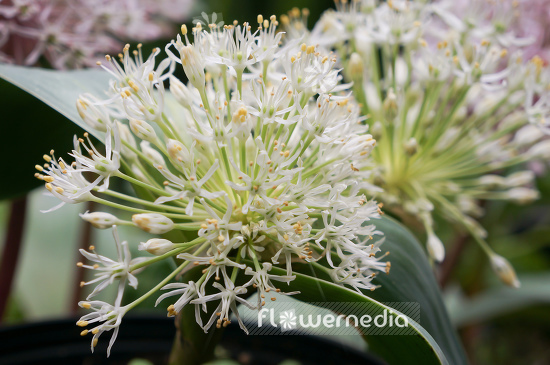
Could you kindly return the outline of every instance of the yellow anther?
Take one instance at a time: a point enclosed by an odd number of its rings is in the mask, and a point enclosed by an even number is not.
[[[93,328],[95,329],[92,329],[91,333],[95,335],[96,334],[100,331],[99,330],[98,328]]]
[[[85,330],[81,331],[80,335],[82,336],[86,336],[87,335],[89,331],[88,330]]]
[[[53,189],[53,187],[51,183],[46,183],[45,186],[47,190],[52,191]]]
[[[94,338],[92,341],[92,347],[96,347],[98,342],[98,338]]]
[[[80,321],[80,320],[75,324],[80,327],[85,327],[89,324],[88,321]]]
[[[42,172],[43,171],[43,167],[39,165],[35,165],[35,167],[38,171]]]
[[[49,163],[52,159],[49,155],[44,154],[43,157],[44,160]]]

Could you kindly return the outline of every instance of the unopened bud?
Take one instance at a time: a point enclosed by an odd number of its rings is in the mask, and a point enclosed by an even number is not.
[[[107,126],[111,126],[111,121],[109,113],[104,105],[98,104],[99,100],[92,95],[86,94],[86,97],[82,96],[77,100],[76,104],[77,110],[79,114],[83,121],[93,129],[98,131],[105,132],[107,131]]]
[[[371,131],[371,133],[374,139],[379,140],[381,139],[383,132],[383,126],[381,122],[380,121],[376,121],[373,125]]]
[[[130,131],[129,127],[125,124],[118,121],[116,121],[120,135],[121,140],[125,142],[133,148],[138,148],[134,137]],[[133,161],[137,159],[137,155],[130,148],[123,144],[122,149],[122,153],[126,159]]]
[[[195,97],[195,96],[191,90],[177,78],[173,76],[170,76],[170,90],[172,94],[179,103],[183,106],[187,108],[191,108],[191,104]]]
[[[364,67],[362,58],[361,57],[358,53],[355,52],[351,54],[349,62],[349,69],[353,80],[357,80],[362,79],[364,71]]]
[[[431,231],[428,235],[427,246],[428,252],[430,256],[431,257],[436,261],[441,263],[444,259],[445,255],[445,249],[443,244],[441,240],[432,232]]]
[[[190,152],[184,144],[176,140],[170,139],[166,145],[168,153],[173,162],[178,165],[182,162],[186,164],[192,164],[192,156]]]
[[[518,279],[514,269],[507,259],[501,256],[493,253],[490,257],[492,269],[499,277],[502,282],[509,286],[516,288],[520,288],[520,283]]]
[[[129,123],[131,131],[139,138],[150,142],[155,143],[158,141],[158,138],[155,131],[152,126],[148,123],[144,121],[134,119],[130,119]]]
[[[147,141],[142,141],[140,145],[141,150],[145,156],[151,160],[155,166],[161,165],[162,166],[166,166],[164,159],[161,154],[161,153],[156,150],[149,145],[151,144]]]
[[[397,115],[398,109],[397,100],[397,96],[394,92],[393,89],[389,89],[387,96],[383,103],[383,107],[389,119],[393,119]]]
[[[509,187],[514,187],[523,186],[531,184],[534,180],[535,176],[534,172],[530,170],[523,170],[525,171],[520,171],[512,174],[507,177],[506,178],[506,185]]]
[[[508,199],[512,200],[519,204],[527,204],[531,203],[539,198],[539,192],[533,189],[522,187],[518,187],[511,189],[506,192]]]
[[[492,189],[506,186],[507,185],[506,178],[505,178],[501,176],[492,174],[488,174],[479,178],[479,184],[482,185],[487,186],[487,187]]]
[[[410,156],[414,155],[418,150],[418,143],[416,139],[417,138],[412,137],[404,144],[404,148],[407,154]]]
[[[149,240],[146,242],[141,242],[137,248],[141,251],[146,251],[154,255],[161,255],[172,250],[175,246],[170,240],[154,238]]]
[[[132,216],[132,222],[143,230],[150,233],[155,234],[163,234],[168,232],[172,230],[174,225],[173,221],[165,216],[161,214],[155,213],[147,213],[145,214],[136,214]]]
[[[533,158],[550,159],[550,139],[547,139],[540,142],[539,142],[530,148],[527,153],[528,155],[529,156]]]
[[[514,137],[512,143],[518,146],[531,146],[543,137],[544,133],[537,126],[529,124],[524,126],[516,132]],[[521,117],[524,117],[524,113],[525,112],[521,113]]]
[[[110,228],[114,225],[118,224],[120,222],[118,218],[111,214],[103,212],[93,212],[89,213],[79,214],[82,219],[92,224],[96,228],[101,229],[105,229]]]

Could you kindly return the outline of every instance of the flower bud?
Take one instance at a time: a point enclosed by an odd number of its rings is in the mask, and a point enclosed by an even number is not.
[[[520,283],[518,279],[514,269],[507,259],[501,256],[493,253],[490,257],[492,269],[506,285],[516,288],[520,288]]]
[[[418,148],[418,143],[416,139],[417,138],[412,137],[405,143],[404,144],[404,148],[407,154],[410,156],[414,155],[417,152]]]
[[[107,126],[110,126],[111,121],[107,110],[105,106],[101,105],[95,105],[98,100],[91,95],[87,95],[86,97],[82,96],[77,100],[76,104],[77,110],[80,116],[87,125],[94,129],[98,131],[105,132],[107,131]]]
[[[539,142],[530,148],[527,153],[528,155],[529,156],[533,158],[550,159],[550,139],[547,139],[540,142]]]
[[[179,103],[186,108],[191,108],[191,102],[196,99],[194,93],[184,84],[177,78],[173,76],[170,76],[170,90],[172,94]]]
[[[171,159],[178,165],[180,163],[189,164],[193,163],[191,154],[184,144],[176,140],[169,139],[167,145],[166,145],[168,153]]]
[[[351,78],[354,80],[361,80],[363,77],[364,68],[363,61],[361,57],[358,53],[355,52],[351,54],[349,62],[349,69],[351,74]]]
[[[537,126],[531,125],[526,125],[520,129],[516,132],[512,143],[518,146],[528,146],[532,145],[543,137],[544,133]],[[521,117],[524,117],[524,114],[522,112]]]
[[[372,128],[371,133],[374,138],[374,139],[379,140],[382,136],[383,130],[383,126],[381,122],[380,121],[376,121],[373,125]]]
[[[383,107],[389,119],[394,119],[398,112],[397,97],[397,96],[391,88],[388,91],[386,98],[383,103]]]
[[[523,170],[525,171],[520,171],[512,174],[507,177],[506,178],[506,185],[509,187],[513,187],[524,186],[532,183],[535,177],[535,175],[533,171],[529,170]]]
[[[149,145],[151,144],[147,141],[142,141],[140,145],[141,149],[141,150],[145,156],[151,160],[154,164],[156,166],[160,165],[161,166],[166,166],[164,159],[161,154],[161,153],[156,150]]]
[[[181,63],[183,67],[185,73],[188,79],[194,87],[200,90],[204,90],[205,86],[205,77],[204,66],[203,62],[193,46],[185,46],[182,44],[178,49],[180,53]]]
[[[129,124],[132,131],[137,137],[143,140],[155,143],[158,141],[158,138],[155,131],[151,125],[147,122],[134,119],[130,119]]]
[[[482,185],[486,186],[491,189],[507,186],[506,178],[503,177],[498,175],[492,174],[488,174],[479,178],[479,184]]]
[[[165,216],[161,214],[155,213],[148,213],[144,214],[136,214],[132,216],[132,222],[137,226],[143,230],[150,233],[155,234],[163,234],[168,232],[172,230],[174,225],[173,221]]]
[[[116,121],[120,134],[121,140],[125,142],[134,148],[137,148],[137,143],[136,145],[135,139],[127,125],[120,122]],[[125,145],[122,145],[122,153],[124,157],[134,162],[137,158],[137,154]]]
[[[430,256],[431,257],[436,261],[441,263],[444,259],[445,255],[445,249],[443,244],[439,238],[432,232],[431,231],[428,235],[427,246],[428,252]]]
[[[145,242],[141,242],[138,247],[138,250],[142,251],[146,251],[154,255],[158,256],[170,251],[175,247],[171,241],[164,239],[153,238]]]
[[[511,189],[506,192],[508,199],[512,200],[519,204],[528,204],[539,198],[539,192],[533,189],[522,187],[517,187],[512,189]]]
[[[92,224],[96,228],[101,229],[105,229],[110,228],[114,225],[118,224],[121,221],[117,217],[111,214],[103,212],[93,212],[91,213],[87,212],[83,214],[79,214],[82,219]]]

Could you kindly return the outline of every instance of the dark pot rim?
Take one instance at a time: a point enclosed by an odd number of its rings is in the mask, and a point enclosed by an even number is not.
[[[115,344],[112,349],[110,358],[106,358],[106,349],[111,333],[104,333],[93,355],[90,350],[90,336],[80,336],[81,329],[75,325],[78,317],[19,324],[0,327],[0,364],[7,365],[51,364],[91,364],[125,364],[134,357],[149,359],[155,363],[165,363],[170,352],[175,332],[174,319],[153,315],[129,315],[125,317]],[[280,335],[272,336],[247,336],[235,323],[227,327],[221,342],[222,347],[234,360],[245,361],[250,365],[260,364],[264,365],[275,364],[286,359],[296,360],[303,364],[371,364],[378,365],[384,363],[369,354],[322,336],[286,336]]]

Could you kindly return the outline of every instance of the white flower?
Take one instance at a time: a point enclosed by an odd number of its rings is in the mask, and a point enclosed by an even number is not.
[[[279,294],[290,295],[299,294],[298,291],[286,293],[275,287],[272,281],[286,282],[290,286],[290,282],[295,279],[295,276],[282,276],[267,273],[272,269],[272,264],[267,262],[262,262],[262,269],[256,271],[249,267],[246,267],[245,274],[253,276],[251,280],[244,285],[245,287],[251,285],[259,290],[258,303],[257,307],[259,308],[265,305],[265,296],[272,291]],[[275,300],[273,296],[271,300]]]
[[[62,159],[56,160],[52,150],[51,155],[44,155],[44,158],[47,163],[43,166],[37,165],[35,166],[38,171],[47,174],[36,173],[35,176],[39,179],[45,181],[45,187],[52,195],[62,201],[59,205],[43,212],[50,212],[59,208],[66,203],[73,204],[92,200],[93,196],[90,192],[101,182],[101,178],[97,178],[92,184],[83,177],[80,162],[75,162],[72,164],[68,164]],[[75,138],[75,149],[77,145],[76,136]]]
[[[206,203],[204,199],[199,200],[211,218],[206,220],[206,223],[201,224],[201,228],[198,232],[198,235],[212,241],[217,241],[226,245],[231,244],[229,232],[232,231],[240,231],[242,226],[242,222],[231,222],[233,211],[233,204],[227,195],[224,196],[227,206],[227,210],[222,218],[211,208]]]
[[[246,293],[247,292],[246,288],[239,286],[236,288],[230,280],[229,284],[224,287],[216,282],[212,284],[216,289],[220,290],[220,292],[215,294],[204,296],[191,301],[192,304],[205,304],[210,301],[220,300],[220,303],[206,324],[203,326],[201,325],[206,333],[215,322],[217,328],[225,327],[231,323],[229,319],[229,311],[231,310],[237,318],[240,327],[248,334],[248,330],[246,328],[239,315],[237,308],[237,303],[243,304],[250,309],[255,309],[257,308],[244,299],[238,296]]]
[[[84,135],[88,142],[89,146],[85,144],[84,139],[78,139],[79,143],[71,155],[75,158],[78,167],[75,172],[89,171],[99,175],[98,180],[103,182],[102,186],[98,189],[101,191],[108,189],[110,176],[117,172],[120,167],[120,162],[121,142],[117,124],[114,124],[112,129],[107,127],[105,143],[106,151],[104,156],[94,147],[86,132]],[[90,157],[84,156],[80,149],[80,144],[83,146]],[[114,138],[114,146],[111,144]]]
[[[99,283],[87,298],[90,299],[106,288],[110,284],[117,280],[123,279],[122,284],[127,280],[130,286],[137,289],[138,281],[135,276],[140,270],[131,270],[132,266],[144,261],[147,258],[139,258],[131,259],[131,255],[126,241],[120,242],[118,235],[116,226],[113,226],[113,236],[115,241],[117,252],[117,260],[115,261],[104,256],[97,254],[95,251],[89,252],[83,249],[78,250],[88,260],[97,263],[92,266],[78,263],[78,266],[96,271],[96,278],[90,281],[81,283],[81,285],[87,285]],[[124,289],[124,285],[120,285],[118,291],[120,297]]]
[[[194,281],[191,281],[187,283],[174,283],[168,284],[161,288],[161,290],[175,289],[167,293],[162,294],[156,301],[155,306],[157,306],[160,302],[166,298],[171,296],[180,295],[180,298],[172,305],[168,306],[168,316],[174,316],[181,311],[184,306],[188,304],[191,300],[202,297]],[[197,323],[201,323],[200,310],[201,305],[195,305],[195,312]]]
[[[379,206],[367,197],[368,189],[376,190],[369,181],[372,168],[368,158],[376,142],[367,131],[360,109],[351,94],[343,94],[352,84],[342,84],[336,56],[320,46],[295,45],[303,41],[292,40],[282,47],[276,17],[264,20],[260,15],[258,31],[247,24],[221,27],[211,23],[206,30],[199,23],[193,28],[194,42],[189,42],[186,26],[181,27],[183,35],[166,47],[169,58],[155,65],[158,49],[144,63],[138,47],[135,60],[131,60],[129,46],[123,50],[122,62],[111,66],[113,76],[106,100],[93,102],[94,110],[86,109],[90,123],[102,128],[98,115],[105,112],[113,127],[106,126],[109,143],[115,137],[115,144],[100,161],[93,160],[97,152],[90,146],[91,158],[77,152],[74,176],[89,170],[99,175],[93,184],[83,180],[83,186],[88,189],[111,177],[121,179],[134,186],[140,194],[135,196],[106,188],[101,197],[81,196],[115,208],[133,212],[132,222],[116,221],[157,235],[179,230],[194,239],[179,244],[157,236],[140,243],[138,248],[158,256],[136,264],[125,256],[114,262],[93,253],[85,253],[97,261],[99,290],[114,280],[119,280],[118,304],[127,281],[135,285],[135,271],[166,258],[183,260],[179,267],[153,289],[127,305],[132,308],[160,288],[172,290],[159,297],[159,302],[168,296],[178,296],[177,301],[168,307],[168,316],[174,316],[187,305],[194,305],[197,322],[207,331],[214,323],[220,327],[229,324],[229,312],[239,303],[253,307],[241,297],[249,288],[258,291],[260,298],[280,291],[275,282],[287,283],[291,295],[294,262],[309,263],[327,258],[332,266],[363,273],[365,277],[375,272],[387,270],[387,264],[376,258],[381,241],[369,244],[379,232],[369,220],[380,217]],[[198,265],[200,278],[188,283],[168,283],[192,265]],[[117,219],[100,213],[87,213],[83,216],[104,228]],[[211,300],[218,308],[204,326],[201,314]],[[184,84],[172,73],[175,63],[181,63],[189,82]],[[235,286],[235,277],[243,274],[252,276],[244,286]],[[286,267],[286,275],[274,275],[272,265]],[[354,281],[347,282],[338,277],[340,284],[358,287]],[[254,266],[248,267],[244,260],[253,260]],[[170,82],[170,90],[165,90],[165,82]],[[174,45],[180,56],[172,53]],[[48,185],[54,192],[58,186]]]
[[[93,352],[98,342],[99,337],[105,332],[114,330],[110,340],[107,352],[107,357],[109,357],[111,349],[117,337],[122,319],[128,310],[128,307],[120,307],[120,303],[114,306],[102,301],[82,301],[78,303],[81,308],[88,309],[92,309],[94,312],[82,316],[76,324],[81,327],[85,327],[99,322],[103,322],[90,329],[86,329],[81,332],[82,337],[89,333],[94,334],[91,343],[91,351]]]
[[[197,179],[195,165],[191,165],[191,170],[186,175],[187,179],[186,180],[173,174],[169,171],[159,166],[158,171],[170,182],[166,186],[176,191],[172,196],[166,197],[160,197],[155,200],[155,204],[162,204],[171,201],[184,198],[188,199],[186,210],[187,215],[192,216],[193,214],[194,201],[196,197],[200,197],[208,199],[215,199],[225,195],[225,192],[219,191],[215,192],[211,192],[203,188],[203,186],[215,173],[219,166],[217,159],[203,177],[199,180]]]

